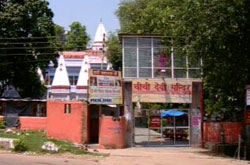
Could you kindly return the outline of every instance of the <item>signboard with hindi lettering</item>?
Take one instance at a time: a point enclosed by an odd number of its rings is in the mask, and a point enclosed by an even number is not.
[[[181,79],[183,80],[169,79],[164,80],[146,79],[136,79],[138,80],[133,80],[132,85],[132,101],[135,102],[144,102],[165,103],[191,103],[192,101],[192,82],[191,80],[187,80]]]
[[[160,129],[161,127],[161,116],[150,116],[149,120],[150,118],[149,123],[149,128],[154,129]]]
[[[122,83],[121,72],[114,71],[98,70],[94,70],[90,69],[89,74],[89,100],[90,104],[97,104],[114,105],[123,104],[122,93]]]

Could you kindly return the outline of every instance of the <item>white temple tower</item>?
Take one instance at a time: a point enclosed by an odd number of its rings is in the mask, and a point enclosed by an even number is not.
[[[100,25],[98,25],[94,40],[92,47],[92,50],[103,50],[105,46],[104,47],[104,43],[107,39],[107,36],[104,25],[101,20],[99,24]]]
[[[87,100],[88,84],[89,75],[89,71],[90,67],[89,60],[88,56],[86,55],[83,60],[77,83],[76,90],[76,99],[79,100]]]
[[[56,68],[55,75],[53,80],[51,89],[50,94],[50,98],[62,100],[69,100],[70,98],[70,86],[69,79],[65,63],[63,55],[60,55],[58,62],[58,67]]]

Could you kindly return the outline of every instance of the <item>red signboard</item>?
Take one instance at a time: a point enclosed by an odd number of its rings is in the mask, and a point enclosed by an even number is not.
[[[150,116],[150,118],[149,127],[155,129],[160,129],[161,127],[161,117],[159,116]]]
[[[106,71],[102,70],[93,70],[92,73],[94,75],[104,76],[108,76],[121,77],[121,73],[117,71],[108,71],[104,70]]]

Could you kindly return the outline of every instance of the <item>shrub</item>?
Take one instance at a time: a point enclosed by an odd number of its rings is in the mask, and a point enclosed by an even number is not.
[[[19,139],[19,140],[14,141],[14,151],[19,152],[23,152],[28,150],[28,146],[24,143],[23,139]]]

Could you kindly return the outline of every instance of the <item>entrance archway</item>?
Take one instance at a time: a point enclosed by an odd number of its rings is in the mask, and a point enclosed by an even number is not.
[[[183,135],[184,136],[175,135],[174,137],[178,136],[182,138],[175,139],[172,144],[178,146],[180,140],[185,139],[189,141],[185,143],[186,146],[199,147],[202,145],[202,118],[203,114],[202,112],[203,106],[203,102],[202,83],[197,81],[198,82],[192,81],[191,85],[192,85],[190,97],[189,102],[184,104],[189,104],[188,115],[188,120],[189,125],[180,125],[175,127],[175,131],[179,131],[183,129],[187,131],[189,135],[187,137]],[[133,100],[134,93],[133,88],[133,82],[125,82],[124,85],[125,92],[124,95],[125,100],[124,101],[125,109],[124,113],[127,121],[127,127],[126,138],[127,146],[134,146],[138,144],[137,138],[145,138],[145,135],[148,139],[147,133],[142,134],[142,133],[136,131],[137,125],[140,120],[137,120],[136,111],[133,107],[133,101],[134,103],[138,102],[135,99]],[[143,97],[146,96],[146,100],[151,93],[152,98],[154,93],[149,91],[144,96],[140,95],[140,101],[145,103],[146,102]],[[147,111],[142,109],[142,113],[148,118]],[[172,128],[166,126],[163,131],[171,130]],[[160,139],[162,135],[166,136],[162,133],[157,135]],[[147,119],[144,119],[144,125],[148,124],[147,123]],[[143,144],[147,144],[147,140],[144,140],[144,143],[139,142],[139,143]],[[177,95],[177,96],[182,99],[184,98]],[[151,100],[147,99],[149,104]],[[144,128],[144,133],[146,127],[142,127],[138,127]],[[162,145],[159,141],[157,144]],[[188,126],[189,132],[187,129]],[[179,102],[182,103],[184,102]],[[158,95],[160,97],[162,97]]]

